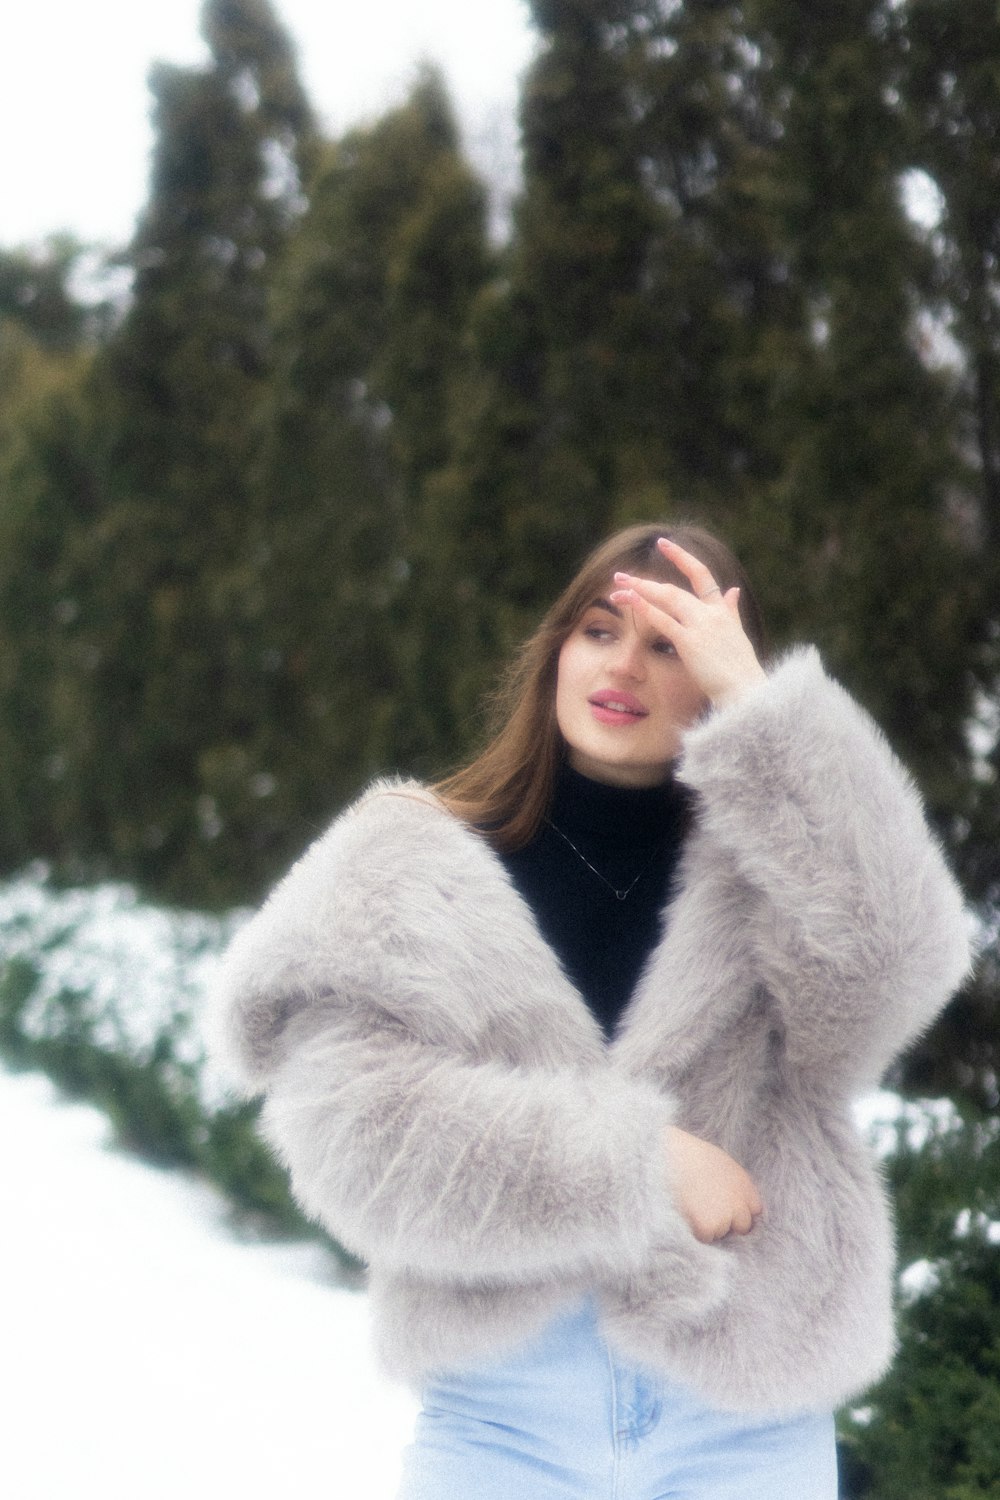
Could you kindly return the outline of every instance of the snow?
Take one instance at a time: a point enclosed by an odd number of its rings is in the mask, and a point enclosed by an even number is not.
[[[162,1036],[171,1035],[173,1056],[196,1069],[201,1100],[208,1108],[229,1098],[226,1080],[219,1077],[205,1056],[199,1016],[222,951],[248,912],[239,909],[222,916],[158,907],[141,899],[134,888],[122,882],[63,889],[50,885],[46,868],[41,864],[0,886],[0,953],[5,961],[28,960],[38,977],[19,1024],[30,1037],[60,1035],[66,1025],[65,994],[75,995],[81,1007],[75,1019],[87,1021],[94,1043],[137,1059],[145,1059]]]
[[[912,1151],[919,1151],[934,1137],[962,1130],[962,1119],[953,1101],[948,1098],[906,1100],[886,1088],[872,1091],[855,1102],[854,1118],[866,1140],[877,1156],[887,1159],[902,1141]]]
[[[326,1254],[318,1247],[240,1244],[228,1236],[223,1202],[211,1190],[175,1174],[155,1171],[109,1149],[105,1117],[91,1107],[61,1103],[52,1085],[40,1075],[0,1073],[0,1159],[6,1207],[0,1301],[0,1337],[6,1374],[0,1452],[0,1492],[17,1500],[176,1500],[253,1500],[288,1495],[300,1500],[392,1500],[416,1407],[414,1396],[381,1380],[371,1361],[365,1296],[333,1286]]]
[[[898,1279],[902,1299],[906,1303],[911,1303],[937,1290],[940,1283],[940,1266],[928,1259],[922,1258],[914,1261],[900,1272]]]

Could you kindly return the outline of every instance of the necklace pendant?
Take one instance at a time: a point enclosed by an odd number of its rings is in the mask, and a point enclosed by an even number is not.
[[[615,888],[611,882],[587,859],[572,841],[550,818],[546,816],[546,822],[566,845],[573,851],[582,862],[602,883],[607,889],[611,890],[617,900],[621,902],[625,901],[651,864],[657,851],[655,847],[648,859],[627,888],[623,889]]]

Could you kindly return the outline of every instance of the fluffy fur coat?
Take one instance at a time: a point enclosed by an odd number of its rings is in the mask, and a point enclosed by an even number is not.
[[[784,660],[760,687],[688,732],[679,775],[697,792],[697,814],[660,942],[650,958],[614,1040],[607,1043],[489,846],[413,783],[377,783],[303,856],[231,946],[217,999],[219,1045],[245,1092],[267,1094],[262,1124],[306,1210],[368,1264],[379,1354],[389,1371],[417,1383],[426,1372],[484,1360],[525,1337],[581,1293],[597,1297],[606,1337],[624,1354],[663,1369],[720,1407],[776,1411],[836,1406],[880,1375],[894,1348],[890,1298],[893,1246],[885,1193],[852,1123],[851,1102],[934,1017],[968,968],[968,928],[960,899],[906,776],[871,722],[805,649]],[[751,1234],[708,1247],[696,1241],[673,1201],[662,1136],[669,1121],[721,1146],[749,1170],[765,1197],[766,1215]]]

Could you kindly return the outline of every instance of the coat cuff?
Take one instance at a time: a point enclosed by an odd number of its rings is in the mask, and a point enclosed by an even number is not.
[[[844,691],[827,676],[815,646],[795,648],[738,699],[711,712],[685,734],[682,757],[677,771],[678,779],[696,790],[721,782],[745,789],[755,797],[769,784],[774,786],[780,777],[783,756],[774,757],[773,748],[776,734],[787,746],[787,731],[792,730],[796,741],[810,740],[816,713],[816,694],[830,693],[846,699]],[[809,744],[803,745],[804,753],[809,754]],[[748,770],[754,773],[748,783]]]

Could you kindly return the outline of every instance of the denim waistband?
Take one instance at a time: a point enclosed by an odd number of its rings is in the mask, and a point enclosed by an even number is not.
[[[414,1444],[406,1456],[402,1500],[651,1500],[836,1500],[837,1486],[832,1416],[808,1415],[780,1421],[713,1410],[695,1394],[661,1374],[618,1355],[601,1334],[595,1307],[588,1298],[551,1321],[540,1333],[501,1358],[470,1369],[435,1377],[426,1386]]]

